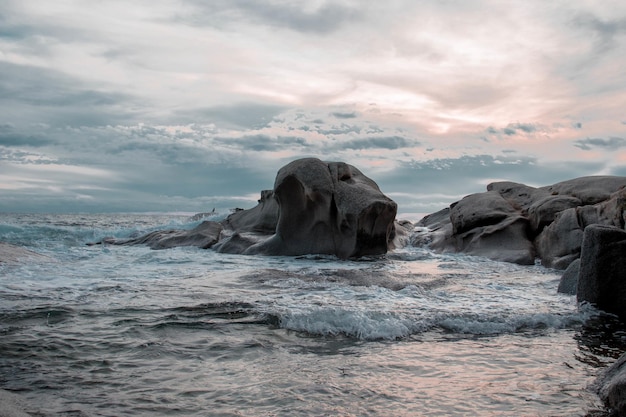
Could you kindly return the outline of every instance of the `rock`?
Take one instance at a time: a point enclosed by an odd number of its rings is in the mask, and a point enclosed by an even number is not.
[[[603,372],[596,382],[598,395],[610,410],[613,416],[626,416],[626,354],[624,354],[612,365]]]
[[[105,239],[101,242],[119,245],[144,244],[156,249],[183,246],[213,247],[217,252],[276,255],[328,254],[344,258],[384,254],[390,249],[407,245],[413,228],[410,222],[395,222],[397,205],[381,192],[377,184],[353,166],[340,162],[324,162],[315,158],[304,158],[290,163],[278,171],[273,190],[262,191],[258,205],[248,210],[238,209],[220,223],[207,220],[191,231],[181,230],[156,231],[137,238],[127,239]]]
[[[386,253],[394,235],[394,221],[398,205],[382,193],[376,184],[353,166],[340,162],[324,162],[315,158],[306,158],[294,161],[279,170],[273,190],[280,212],[275,234],[266,240],[250,247],[245,253],[276,255],[331,254],[343,258],[382,254]]]
[[[463,252],[471,255],[487,257],[493,260],[507,262],[515,263],[523,265],[533,265],[535,262],[535,251],[532,242],[527,238],[528,234],[528,223],[526,219],[520,216],[511,216],[496,224],[474,228],[469,231],[456,236],[457,246],[457,251]]]
[[[523,215],[526,215],[533,203],[549,195],[549,192],[544,190],[518,183],[506,181],[501,182],[495,182],[488,185],[486,190],[496,192],[512,206]]]
[[[497,188],[506,183],[497,183],[491,191],[469,195],[450,206],[448,220],[445,211],[441,211],[432,216],[427,216],[418,223],[433,233],[420,233],[411,240],[415,244],[420,238],[422,243],[427,242],[432,249],[443,251],[463,252],[472,255],[487,257],[491,259],[522,264],[534,264],[535,252],[533,245],[528,236],[528,222],[510,202],[501,196],[500,191],[507,194],[506,190]]]
[[[117,245],[132,245],[143,244],[148,246],[153,249],[165,249],[182,246],[192,246],[207,249],[212,247],[219,240],[221,232],[223,228],[220,223],[211,221],[204,221],[193,229],[189,230],[168,230],[152,232],[137,238],[127,239],[116,239],[108,238],[103,240],[102,243]]]
[[[586,176],[565,181],[546,187],[541,188],[553,195],[567,195],[575,197],[581,201],[583,205],[593,205],[606,200],[610,198],[611,194],[616,192],[622,188],[626,187],[626,177],[610,176]]]
[[[391,241],[389,242],[388,249],[391,250],[408,246],[410,243],[410,239],[414,228],[412,223],[407,220],[403,220],[399,221],[394,221],[394,229],[393,233],[390,237]]]
[[[450,206],[450,218],[453,228],[453,234],[461,234],[475,228],[485,226],[497,224],[512,215],[517,216],[519,212],[514,208],[496,191],[490,191],[483,193],[479,193],[468,195],[458,202],[454,203]]]
[[[561,278],[558,287],[557,292],[570,295],[576,295],[580,268],[580,259],[576,259],[568,266]]]
[[[410,237],[410,244],[417,247],[424,246],[428,246],[432,249],[438,251],[444,251],[448,247],[454,247],[454,243],[452,240],[452,224],[450,218],[450,208],[446,207],[438,212],[428,215],[421,219],[415,226],[414,231]]]
[[[583,232],[588,225],[603,224],[623,228],[626,223],[626,177],[606,176],[593,176],[573,179],[549,186],[537,188],[510,181],[495,182],[488,185],[486,192],[468,195],[448,208],[427,216],[418,222],[409,240],[413,246],[426,246],[440,252],[461,252],[488,257],[492,259],[532,265],[534,256],[538,256],[545,267],[565,269],[580,256]]]
[[[531,204],[528,211],[528,216],[531,228],[536,236],[547,226],[554,221],[558,213],[570,208],[574,208],[583,204],[578,198],[569,196],[549,195],[541,198]]]
[[[535,246],[543,265],[550,268],[562,269],[566,269],[571,262],[580,256],[580,249],[582,241],[583,229],[580,224],[576,208],[570,208],[557,214],[554,222],[547,226],[535,240]]]
[[[213,248],[215,250],[220,253],[239,254],[245,253],[252,246],[268,238],[267,236],[251,233],[242,233],[236,232],[231,235],[219,241]]]
[[[227,217],[223,223],[224,227],[241,232],[251,232],[268,234],[272,234],[275,232],[279,216],[279,207],[272,190],[262,190],[261,197],[257,204],[254,208],[247,210],[239,210]]]
[[[596,305],[599,309],[615,314],[623,320],[626,319],[626,263],[626,231],[613,226],[601,225],[590,225],[585,230],[582,245],[579,277],[577,289],[577,298],[579,302],[585,301]]]

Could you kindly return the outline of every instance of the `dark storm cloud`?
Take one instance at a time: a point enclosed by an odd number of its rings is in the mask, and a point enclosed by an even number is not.
[[[626,139],[619,137],[610,137],[609,139],[597,138],[590,138],[582,139],[574,141],[574,146],[575,146],[583,150],[591,150],[595,148],[597,149],[616,150],[620,148],[626,147]]]
[[[0,126],[0,146],[9,147],[39,147],[51,144],[53,141],[48,138],[40,136],[32,135],[27,135],[19,133],[9,132],[3,132]]]
[[[283,2],[246,0],[226,0],[207,2],[196,0],[191,0],[187,3],[195,5],[201,12],[180,18],[196,25],[204,25],[209,24],[221,26],[243,20],[247,20],[255,23],[284,28],[303,33],[328,34],[337,30],[347,23],[359,19],[361,14],[358,9],[345,6],[334,2],[330,2],[312,10],[307,10],[300,4],[292,4]]]
[[[285,107],[269,104],[247,103],[241,103],[236,105],[219,107],[215,107],[200,109],[193,109],[184,112],[182,111],[177,113],[178,121],[186,119],[190,122],[199,123],[214,123],[219,126],[252,129],[258,129],[264,127],[283,111]]]
[[[127,104],[132,99],[124,93],[98,91],[85,86],[79,81],[56,71],[38,67],[0,62],[0,73],[4,75],[0,79],[0,105],[4,110],[3,116],[12,122],[47,123],[55,125],[81,125],[110,124],[119,121],[125,121],[130,118],[130,114],[121,109],[120,105]]]

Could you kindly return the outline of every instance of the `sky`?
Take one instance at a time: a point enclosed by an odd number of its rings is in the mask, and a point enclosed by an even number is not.
[[[377,182],[383,192],[398,203],[400,213],[431,213],[471,193],[484,191],[489,182],[508,180],[538,187],[585,175],[626,175],[626,3],[622,0],[523,0],[392,0],[382,1],[198,0],[74,1],[0,0],[0,212],[191,212],[254,207],[263,189],[272,189],[277,170],[296,158],[309,157],[350,163]]]

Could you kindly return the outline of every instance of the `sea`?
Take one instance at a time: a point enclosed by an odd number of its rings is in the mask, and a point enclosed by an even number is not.
[[[0,241],[33,250],[46,258],[0,264],[0,388],[20,395],[39,416],[601,416],[607,413],[592,387],[602,370],[626,350],[626,333],[621,322],[587,305],[578,306],[575,296],[556,293],[561,272],[538,266],[522,266],[458,254],[438,254],[424,248],[406,247],[380,256],[349,260],[315,254],[291,257],[230,255],[192,247],[153,250],[145,246],[87,245],[107,237],[128,238],[163,229],[191,229],[200,223],[184,213],[48,214],[0,213]],[[229,213],[215,213],[209,220],[222,220]]]

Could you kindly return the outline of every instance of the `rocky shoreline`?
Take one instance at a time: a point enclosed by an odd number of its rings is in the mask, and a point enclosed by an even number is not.
[[[277,255],[330,254],[343,259],[382,255],[391,250],[409,245],[426,247],[439,252],[459,252],[500,261],[531,265],[537,264],[565,271],[558,291],[576,295],[579,303],[590,303],[626,322],[626,177],[606,176],[582,177],[542,187],[534,187],[512,182],[496,182],[488,185],[486,192],[469,195],[445,208],[424,218],[417,223],[396,220],[397,204],[381,192],[378,185],[355,167],[342,162],[325,162],[312,157],[294,161],[279,170],[272,190],[262,191],[258,205],[248,210],[239,209],[222,221],[204,221],[193,229],[159,231],[131,239],[108,238],[90,244],[147,245],[155,250],[181,246],[194,246],[223,253]],[[598,378],[597,391],[607,406],[618,415],[626,415],[626,354]],[[0,258],[14,263],[19,249],[0,244]],[[21,253],[32,257],[37,254]]]

